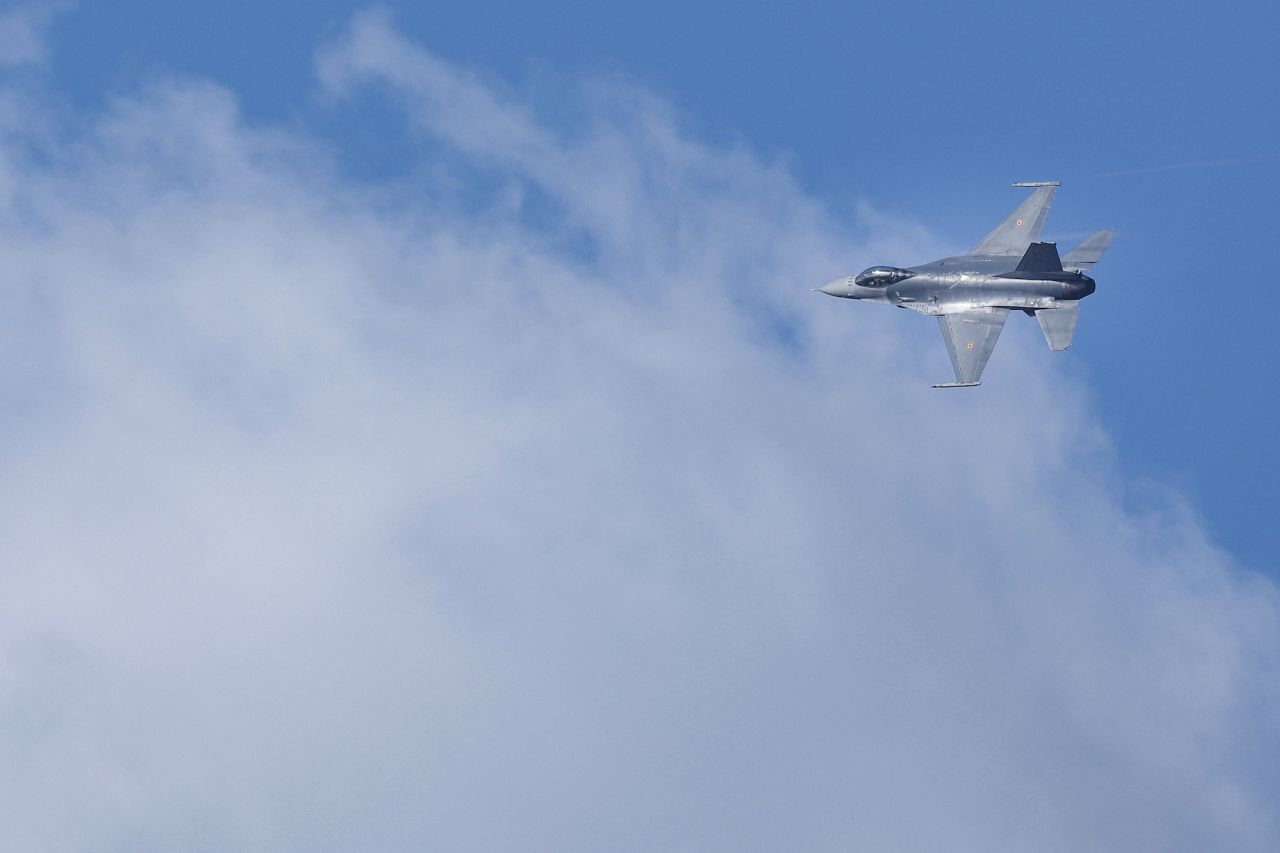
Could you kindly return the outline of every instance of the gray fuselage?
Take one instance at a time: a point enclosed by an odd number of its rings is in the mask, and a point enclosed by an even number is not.
[[[980,308],[1003,308],[1030,312],[1064,302],[1081,300],[1095,291],[1093,278],[1077,271],[1016,271],[1019,257],[995,255],[969,255],[947,258],[911,268],[872,267],[859,275],[836,279],[820,289],[825,294],[846,298],[883,302],[927,314],[935,315]]]

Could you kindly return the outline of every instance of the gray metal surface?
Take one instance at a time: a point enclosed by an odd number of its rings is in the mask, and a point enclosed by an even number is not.
[[[1036,317],[1040,324],[1046,340],[1051,350],[1058,351],[1064,350],[1070,347],[1078,317],[1079,301],[1050,309],[1044,309],[1036,312]]]
[[[1023,201],[1012,213],[972,250],[972,255],[1022,255],[1030,243],[1038,241],[1044,223],[1059,185],[1055,182],[1045,182]],[[1025,181],[1021,186],[1031,185]]]
[[[1008,310],[999,308],[984,308],[960,313],[940,315],[938,319],[951,359],[958,383],[965,385],[978,383],[984,368],[993,351],[1008,314]]]
[[[1114,236],[1115,232],[1109,229],[1104,229],[1096,232],[1071,250],[1062,261],[1063,269],[1088,272],[1102,257]]]
[[[876,266],[831,282],[818,290],[826,294],[843,298],[886,303],[938,318],[957,381],[934,387],[976,387],[1010,311],[1015,309],[1037,317],[1051,350],[1062,350],[1070,346],[1077,320],[1079,301],[1094,292],[1095,282],[1087,273],[1101,258],[1115,233],[1109,229],[1096,232],[1059,260],[1056,244],[1039,242],[1041,230],[1058,186],[1057,182],[1024,182],[1013,185],[1035,190],[968,255],[946,258],[913,267]]]

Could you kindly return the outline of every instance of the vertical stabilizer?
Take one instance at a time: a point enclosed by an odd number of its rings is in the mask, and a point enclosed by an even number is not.
[[[1061,272],[1063,267],[1058,255],[1056,244],[1051,243],[1035,242],[1029,246],[1016,269],[1019,272]]]

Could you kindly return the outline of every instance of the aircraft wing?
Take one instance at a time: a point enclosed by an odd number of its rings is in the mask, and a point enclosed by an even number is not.
[[[987,362],[997,342],[1008,314],[1008,309],[992,308],[982,308],[958,313],[939,315],[939,324],[956,374],[956,382],[937,385],[933,387],[966,387],[980,384],[980,378]]]
[[[1023,256],[1031,243],[1039,241],[1041,231],[1058,186],[1056,182],[1014,184],[1017,186],[1032,186],[1037,187],[1017,208],[980,243],[973,249],[971,254],[980,255]]]

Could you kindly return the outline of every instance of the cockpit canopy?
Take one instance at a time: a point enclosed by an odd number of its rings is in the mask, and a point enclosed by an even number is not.
[[[916,275],[913,272],[899,268],[884,266],[876,266],[867,269],[856,276],[855,283],[860,286],[867,287],[885,287]]]

